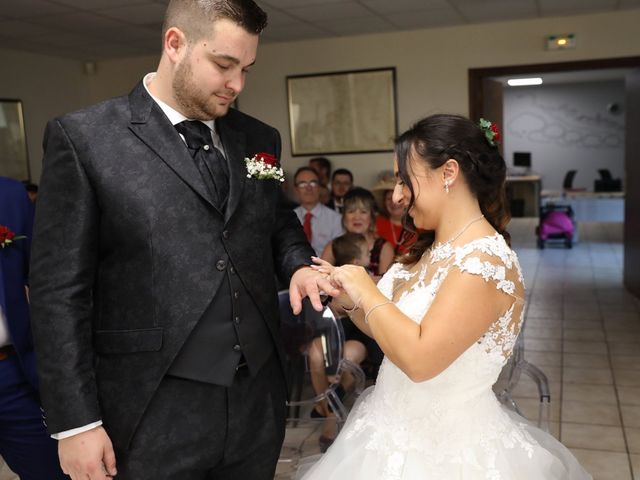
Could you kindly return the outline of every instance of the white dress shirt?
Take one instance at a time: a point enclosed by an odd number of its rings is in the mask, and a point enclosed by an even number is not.
[[[343,234],[342,218],[340,214],[320,203],[319,203],[309,211],[312,213],[311,226],[312,237],[310,242],[312,247],[316,252],[316,256],[320,256],[328,243],[335,238]],[[304,206],[300,206],[293,209],[304,226],[304,219],[308,210]]]
[[[0,307],[0,347],[8,345],[12,343],[11,341],[6,318],[4,314],[1,305]]]

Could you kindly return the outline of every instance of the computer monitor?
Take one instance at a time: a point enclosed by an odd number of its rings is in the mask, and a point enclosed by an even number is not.
[[[531,168],[531,152],[513,152],[513,165],[516,167],[524,167],[528,169]]]

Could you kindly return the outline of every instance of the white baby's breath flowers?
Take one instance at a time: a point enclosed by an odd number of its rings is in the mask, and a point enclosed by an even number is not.
[[[262,157],[256,155],[252,158],[245,158],[248,173],[246,178],[255,178],[261,180],[274,179],[284,183],[284,171],[279,167],[266,163]]]

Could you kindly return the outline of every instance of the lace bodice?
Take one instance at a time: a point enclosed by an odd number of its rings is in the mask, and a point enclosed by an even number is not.
[[[417,323],[421,323],[440,287],[451,271],[456,270],[463,273],[480,276],[486,281],[494,284],[496,289],[503,292],[511,297],[511,305],[492,325],[477,343],[480,347],[474,350],[483,350],[491,364],[497,368],[498,373],[510,355],[518,335],[522,321],[524,302],[524,281],[517,257],[499,234],[477,239],[454,249],[448,244],[437,246],[426,252],[421,262],[409,269],[398,263],[394,264],[380,281],[378,287],[385,296],[394,301],[400,310]]]
[[[464,457],[476,455],[478,442],[490,445],[489,439],[499,438],[506,446],[530,449],[532,440],[526,438],[526,434],[500,413],[497,402],[491,388],[512,351],[522,324],[524,300],[524,282],[517,258],[501,236],[497,235],[479,238],[455,249],[447,244],[434,247],[425,253],[421,261],[411,267],[395,263],[378,283],[379,289],[406,315],[417,323],[421,322],[446,278],[454,271],[477,276],[493,284],[510,299],[509,306],[480,338],[439,375],[425,382],[415,383],[386,358],[383,362],[375,389],[360,405],[350,426],[344,434],[349,436],[371,427],[372,433],[365,448],[381,452],[397,452],[388,458],[385,478],[393,479],[404,451],[417,450],[429,457],[434,465],[444,462],[491,462],[497,452],[483,452],[483,459]],[[487,478],[494,480],[502,477],[488,474]],[[497,417],[486,424],[485,418]]]

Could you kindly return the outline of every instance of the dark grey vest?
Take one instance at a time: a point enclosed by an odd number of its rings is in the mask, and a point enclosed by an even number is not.
[[[209,383],[227,386],[232,384],[238,365],[245,361],[251,373],[255,375],[268,358],[274,349],[273,340],[264,319],[242,283],[227,255],[216,262],[215,269],[227,273],[214,297],[190,335],[168,371],[168,375]]]

